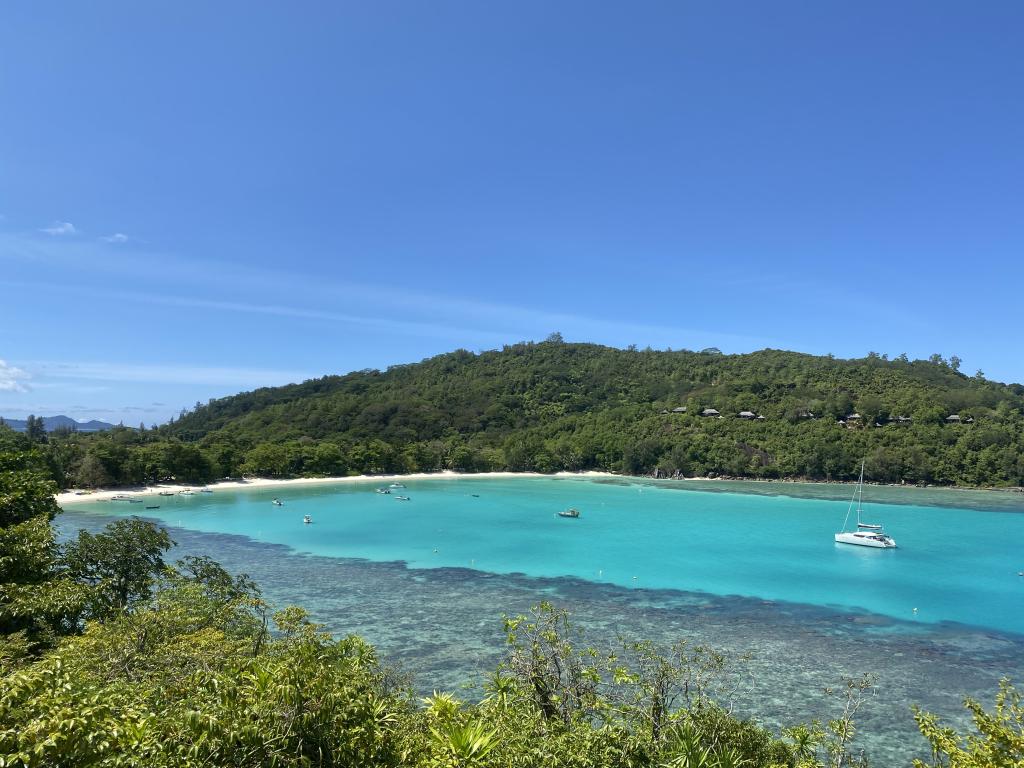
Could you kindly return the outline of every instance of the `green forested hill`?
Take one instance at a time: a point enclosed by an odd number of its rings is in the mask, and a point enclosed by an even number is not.
[[[889,360],[875,354],[852,361],[772,350],[740,355],[684,351],[620,350],[594,345],[565,343],[556,338],[542,343],[525,343],[479,354],[461,350],[413,364],[334,376],[212,400],[153,432],[123,430],[87,439],[73,437],[59,461],[75,482],[144,480],[167,476],[197,480],[246,472],[269,475],[501,469],[541,471],[603,469],[641,474],[771,477],[851,478],[866,456],[868,476],[877,481],[977,485],[1024,485],[1024,388],[959,373],[959,360]],[[700,415],[706,409],[717,409],[722,417]],[[960,424],[946,421],[951,414],[960,415]],[[741,410],[764,418],[740,418]]]

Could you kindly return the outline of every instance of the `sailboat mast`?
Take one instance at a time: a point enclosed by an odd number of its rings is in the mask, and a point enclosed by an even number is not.
[[[859,527],[861,523],[861,511],[862,505],[863,485],[865,461],[863,459],[860,474],[857,493],[858,497],[857,510],[857,522]]]

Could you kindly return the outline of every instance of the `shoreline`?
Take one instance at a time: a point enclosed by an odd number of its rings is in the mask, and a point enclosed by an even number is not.
[[[615,475],[621,477],[638,477],[652,480],[670,481],[737,482],[772,484],[823,485],[857,485],[859,481],[838,479],[824,480],[798,477],[778,478],[738,477],[733,476],[662,478],[647,476],[637,476]],[[1024,486],[976,486],[906,483],[881,482],[865,480],[864,486],[887,488],[899,488],[927,490],[1015,493],[1024,493]]]
[[[146,496],[157,495],[161,492],[179,492],[187,490],[198,492],[200,488],[208,488],[214,491],[278,487],[284,488],[305,485],[325,485],[369,482],[386,483],[409,480],[483,478],[546,477],[560,476],[583,477],[622,477],[613,473],[596,471],[578,472],[560,472],[553,475],[533,472],[500,472],[466,473],[447,470],[441,472],[333,477],[276,479],[272,478],[244,478],[240,480],[226,480],[205,484],[162,483],[144,486],[124,486],[84,491],[72,489],[58,493],[55,497],[58,504],[108,500],[117,495]]]
[[[390,482],[410,480],[482,478],[486,479],[527,477],[532,478],[555,477],[585,477],[674,482],[750,483],[792,485],[852,485],[856,481],[834,480],[829,481],[798,478],[768,479],[764,478],[704,477],[656,478],[644,475],[626,475],[604,471],[591,470],[578,472],[563,471],[555,473],[521,472],[504,471],[473,473],[446,470],[438,472],[330,477],[273,479],[252,477],[233,480],[223,480],[207,484],[161,483],[144,486],[125,486],[86,490],[71,489],[54,494],[58,504],[108,500],[118,495],[153,496],[163,492],[177,493],[188,489],[197,492],[201,488],[209,488],[213,491],[310,485],[323,485],[372,482]],[[865,482],[865,485],[897,488],[1009,493],[1024,493],[1023,487],[973,487],[884,483]]]

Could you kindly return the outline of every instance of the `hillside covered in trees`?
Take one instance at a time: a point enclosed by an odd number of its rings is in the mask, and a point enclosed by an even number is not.
[[[1024,486],[1024,385],[999,383],[959,372],[959,359],[891,360],[874,353],[853,361],[773,350],[740,355],[684,351],[625,350],[564,342],[556,334],[543,343],[523,343],[477,354],[462,350],[382,371],[367,370],[213,400],[154,430],[119,429],[95,436],[65,435],[50,438],[49,452],[55,478],[63,486],[150,482],[171,477],[191,483],[246,473],[282,476],[458,470],[572,471],[594,469],[663,476],[852,479],[866,457],[868,478],[875,481],[983,486]]]

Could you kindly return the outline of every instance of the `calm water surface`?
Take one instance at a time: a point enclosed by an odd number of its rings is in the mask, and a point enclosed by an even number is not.
[[[731,651],[755,653],[741,697],[743,712],[772,727],[832,715],[820,690],[846,676],[872,671],[881,676],[876,695],[864,715],[862,745],[877,764],[908,764],[911,756],[925,754],[909,713],[913,701],[962,722],[960,700],[966,693],[989,701],[1001,675],[1024,679],[1024,508],[1024,498],[1012,494],[866,488],[868,518],[884,524],[900,548],[884,551],[833,544],[832,536],[845,518],[852,486],[745,483],[682,483],[580,478],[473,478],[415,480],[390,495],[375,494],[371,483],[230,491],[146,500],[161,509],[144,511],[142,504],[97,502],[69,505],[59,522],[67,535],[77,528],[97,529],[115,515],[142,514],[167,523],[182,552],[206,552],[233,570],[251,573],[275,602],[303,604],[335,632],[360,632],[414,674],[423,690],[477,683],[501,656],[500,614],[521,612],[544,597],[571,608],[596,645],[619,634],[668,642],[683,636]],[[571,506],[581,510],[580,520],[559,519],[554,512]]]

